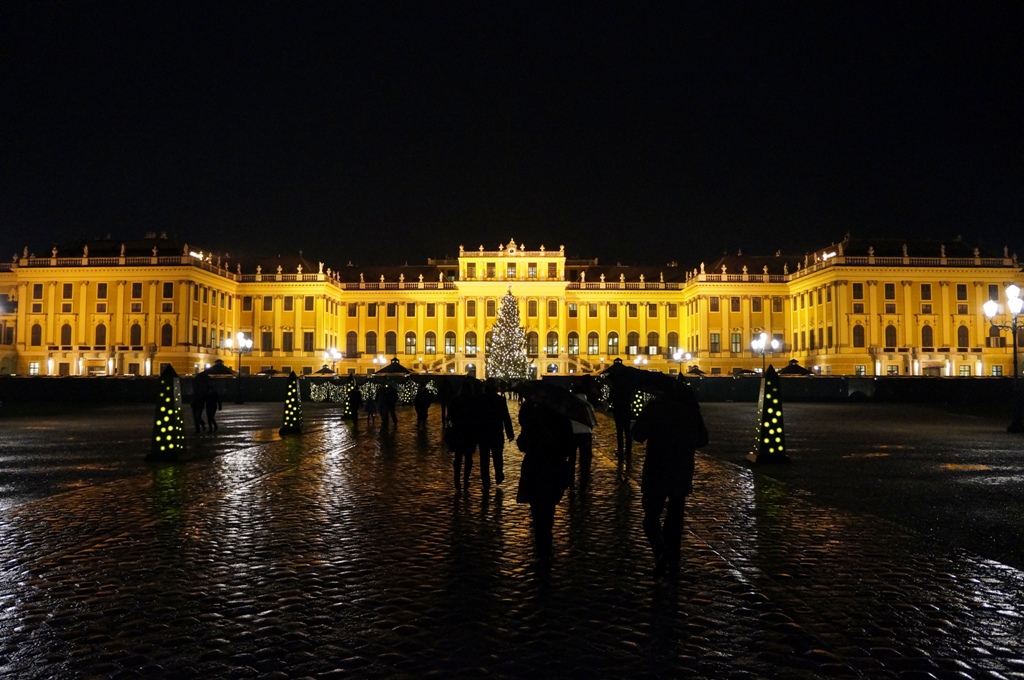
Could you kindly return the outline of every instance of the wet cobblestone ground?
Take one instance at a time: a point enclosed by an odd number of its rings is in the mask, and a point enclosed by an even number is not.
[[[461,495],[451,489],[450,456],[440,444],[436,408],[426,432],[416,432],[410,409],[401,410],[398,428],[354,430],[329,406],[306,404],[302,436],[280,439],[280,404],[226,405],[219,435],[189,436],[189,444],[205,458],[182,465],[145,464],[152,409],[123,406],[77,418],[8,420],[1,455],[41,466],[28,474],[11,467],[0,515],[0,675],[22,678],[74,677],[377,678],[451,677],[978,678],[1024,677],[1024,579],[1020,571],[862,512],[840,509],[808,491],[732,462],[732,445],[724,442],[700,455],[685,537],[683,575],[676,581],[655,581],[640,528],[638,478],[644,450],[639,446],[628,468],[614,460],[612,423],[600,413],[592,483],[564,498],[555,521],[556,562],[549,571],[534,567],[527,508],[514,503],[520,453],[506,448],[506,482],[485,492],[477,481]],[[708,405],[709,423],[729,423],[731,406]],[[60,453],[79,464],[60,464]]]

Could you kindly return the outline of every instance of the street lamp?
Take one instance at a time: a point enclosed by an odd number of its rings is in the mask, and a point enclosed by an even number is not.
[[[332,372],[336,373],[336,364],[339,359],[342,358],[342,354],[335,348],[333,347],[326,350],[324,355],[325,361],[331,361],[331,368]]]
[[[769,342],[767,333],[763,332],[751,342],[752,351],[756,354],[760,354],[762,358],[762,374],[764,374],[766,369],[766,354],[773,353],[778,350],[780,344],[778,340],[773,338]]]
[[[991,323],[992,327],[1010,330],[1012,335],[1013,400],[1011,423],[1007,428],[1007,432],[1024,433],[1024,420],[1020,382],[1020,369],[1018,363],[1018,333],[1021,326],[1020,319],[1024,301],[1021,297],[1021,288],[1011,283],[1005,290],[1007,298],[1007,306],[1010,316],[1010,324],[998,324],[993,321],[1000,308],[996,300],[990,300],[983,304],[984,313]]]
[[[692,354],[681,349],[677,349],[673,354],[673,359],[677,361],[679,365],[679,374],[682,376],[683,372],[682,366],[684,358],[688,362],[692,358]]]
[[[242,332],[238,332],[234,341],[230,338],[225,338],[224,345],[227,350],[233,353],[237,354],[237,367],[236,372],[240,374],[241,368],[241,359],[242,353],[251,351],[253,344],[252,339],[246,337]]]

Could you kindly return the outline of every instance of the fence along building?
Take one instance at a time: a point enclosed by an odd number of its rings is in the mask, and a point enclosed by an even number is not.
[[[327,265],[301,255],[255,258],[205,252],[194,246],[151,234],[138,241],[99,240],[54,247],[46,257],[23,252],[0,266],[0,373],[26,375],[153,375],[168,363],[180,373],[197,372],[217,359],[248,374],[268,369],[309,374],[328,363],[339,373],[369,374],[396,356],[410,370],[482,374],[488,337],[503,295],[510,290],[517,297],[535,375],[600,372],[617,358],[654,370],[724,374],[761,370],[762,358],[751,349],[751,340],[764,332],[782,345],[768,361],[781,366],[793,359],[821,374],[906,375],[1012,375],[1010,342],[1007,332],[992,328],[981,307],[987,299],[1000,299],[1008,283],[1024,284],[1017,254],[984,252],[962,241],[845,240],[805,255],[731,255],[692,267],[609,265],[566,257],[564,247],[528,249],[512,240],[494,250],[460,248],[458,257],[400,266]],[[240,333],[253,341],[251,351],[237,353],[224,342]]]

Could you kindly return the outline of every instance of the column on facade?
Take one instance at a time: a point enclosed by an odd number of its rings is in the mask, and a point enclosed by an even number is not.
[[[90,345],[94,344],[94,338],[90,337],[88,325],[88,319],[92,317],[88,312],[88,281],[82,281],[80,284],[80,290],[78,298],[78,303],[72,307],[78,310],[78,323],[77,336],[79,345]]]
[[[558,297],[559,322],[558,327],[559,345],[558,352],[560,358],[563,353],[562,347],[567,347],[568,321],[568,310],[566,298],[564,295]]]
[[[117,281],[117,288],[114,315],[115,323],[114,321],[115,328],[111,329],[115,340],[113,344],[124,346],[129,344],[127,336],[126,319],[127,312],[126,309],[125,299],[128,282],[124,280]]]
[[[977,320],[984,317],[982,315],[983,306],[987,299],[987,287],[984,281],[974,281],[974,300],[970,304],[968,311],[972,319]],[[989,324],[986,319],[986,323],[975,323],[975,341],[974,346],[984,348],[988,334]],[[1013,373],[1012,368],[1010,373]]]
[[[18,306],[16,330],[16,346],[19,353],[25,352],[28,346],[30,331],[27,316],[32,303],[29,296],[30,287],[28,283],[21,281],[18,285],[18,298],[19,302]]]
[[[178,280],[175,298],[174,317],[176,320],[176,340],[177,344],[188,344],[189,340],[188,335],[188,311],[190,296],[190,283],[186,280]]]
[[[903,289],[902,302],[902,312],[898,317],[901,321],[902,347],[908,347],[920,346],[917,339],[920,338],[919,315],[912,312],[914,308],[912,280],[901,280],[901,284]]]
[[[941,316],[942,322],[940,341],[937,346],[946,347],[956,347],[956,341],[952,325],[953,316],[955,308],[951,306],[950,297],[950,291],[951,287],[949,281],[940,281],[939,285],[941,294],[941,308],[942,312]]]
[[[866,344],[870,347],[884,346],[883,338],[879,337],[882,330],[878,321],[879,315],[877,298],[879,289],[877,280],[866,280],[867,288],[866,294],[867,300],[867,317],[868,319]]]
[[[56,301],[56,289],[59,284],[55,281],[49,281],[47,288],[47,294],[45,332],[45,345],[58,345],[57,338],[55,333],[56,315],[55,317]]]

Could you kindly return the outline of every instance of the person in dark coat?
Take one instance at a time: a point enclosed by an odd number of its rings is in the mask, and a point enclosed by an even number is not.
[[[617,456],[620,461],[624,459],[627,461],[631,460],[633,437],[631,431],[631,427],[633,416],[633,403],[635,396],[635,389],[623,381],[617,381],[613,380],[610,394],[610,398],[616,431],[617,449]]]
[[[569,458],[576,444],[569,418],[551,409],[528,399],[520,406],[519,419],[521,431],[516,444],[524,454],[516,499],[518,503],[528,503],[530,507],[537,558],[541,565],[549,565],[553,559],[553,527],[555,510],[567,487]]]
[[[505,440],[512,441],[515,435],[511,418],[508,409],[506,398],[500,393],[498,380],[489,377],[484,386],[484,392],[480,399],[480,471],[482,483],[485,488],[490,486],[490,468],[493,460],[495,482],[500,485],[505,479],[503,468],[503,452]]]
[[[458,391],[453,378],[447,377],[443,377],[439,379],[438,390],[438,400],[440,407],[442,427],[448,420],[448,406]]]
[[[695,462],[695,450],[707,444],[708,437],[697,400],[688,385],[681,380],[676,380],[662,395],[646,405],[633,427],[633,435],[637,442],[646,442],[646,453],[643,466],[641,483],[644,532],[653,552],[655,560],[654,576],[678,574],[686,496],[691,492]],[[664,510],[665,514],[664,522],[660,519]]]
[[[593,429],[587,424],[572,420],[571,424],[574,434],[575,441],[569,465],[569,484],[573,483],[573,477],[575,473],[577,452],[579,453],[579,481],[581,489],[586,489],[589,482],[593,456]],[[572,385],[571,391],[576,398],[583,402],[590,403],[586,394],[587,388],[580,380]]]
[[[216,420],[216,415],[217,411],[222,409],[222,402],[219,394],[213,386],[209,385],[206,391],[205,404],[205,408],[207,419],[207,426],[211,432],[219,430],[219,426]]]
[[[464,488],[468,490],[472,464],[473,453],[479,441],[479,382],[474,379],[465,379],[458,393],[451,400],[448,407],[448,419],[445,425],[445,441],[454,455],[453,465],[455,490],[459,491]]]
[[[425,385],[420,385],[414,399],[414,406],[417,416],[417,426],[421,428],[426,426],[429,408],[432,401],[432,397]]]
[[[383,388],[383,402],[380,410],[382,421],[382,425],[386,425],[389,419],[394,425],[398,424],[396,409],[399,399],[398,391],[395,385],[391,380]]]
[[[363,400],[361,391],[356,383],[353,381],[347,397],[348,401],[348,413],[357,424],[363,407]]]
[[[197,433],[205,430],[205,422],[203,417],[206,401],[206,392],[208,385],[206,375],[193,379],[192,396],[190,406],[192,411],[195,430]]]

